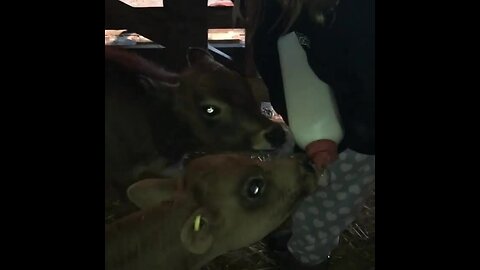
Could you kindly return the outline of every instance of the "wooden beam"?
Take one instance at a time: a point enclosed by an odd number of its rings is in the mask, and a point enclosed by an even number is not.
[[[190,14],[186,17],[178,11],[178,9],[166,7],[134,8],[124,3],[117,0],[105,0],[105,29],[116,29],[121,28],[126,24],[139,24],[149,22],[165,22],[175,18],[175,15],[179,15],[184,18],[178,18],[185,21],[194,21],[202,18],[205,16],[194,16],[194,14]],[[239,20],[234,26],[232,15],[233,9],[230,7],[208,7],[206,10],[206,16],[208,24],[208,28],[245,28],[245,23]],[[191,3],[190,2],[189,10],[194,10]]]
[[[233,22],[233,18],[232,16],[233,12],[233,8],[231,7],[208,7],[208,13],[207,11],[208,17],[208,28],[245,28],[245,26],[244,22],[238,20],[234,26]]]
[[[169,18],[168,14],[164,11],[160,11],[161,8],[142,8],[140,9],[131,7],[124,3],[117,0],[105,0],[105,29],[128,29],[129,32],[134,32],[142,35],[150,39],[156,43],[164,44],[166,39],[169,35],[169,29],[166,27],[153,27],[156,25],[163,25]]]
[[[254,48],[253,47],[253,43],[251,42],[251,38],[250,34],[253,27],[253,18],[255,14],[256,9],[258,5],[258,2],[254,3],[248,1],[244,1],[246,14],[245,16],[247,21],[246,25],[245,36],[245,72],[246,76],[251,77],[257,77],[257,72],[254,60],[253,53]]]
[[[166,48],[169,65],[174,65],[176,69],[181,69],[186,63],[185,53],[188,47],[193,46],[207,48],[208,28],[244,28],[243,22],[237,21],[237,25],[233,25],[233,20],[232,15],[233,9],[230,7],[207,7],[207,0],[164,0],[164,7],[150,8],[134,8],[124,3],[117,0],[105,0],[105,25],[106,29],[128,29],[129,32],[134,32],[144,36],[150,39],[154,42],[164,45]]]

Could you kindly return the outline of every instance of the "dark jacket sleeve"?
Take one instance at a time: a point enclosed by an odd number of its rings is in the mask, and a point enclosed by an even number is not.
[[[338,9],[336,19],[332,27],[324,28],[313,25],[306,16],[300,16],[298,21],[294,24],[292,31],[300,32],[310,38],[310,47],[306,48],[309,64],[320,79],[331,86],[337,101],[345,134],[344,138],[339,147],[339,152],[348,147],[363,154],[375,154],[375,148],[375,33],[374,0],[342,0]],[[285,101],[277,45],[277,41],[280,36],[280,31],[272,28],[281,11],[274,1],[262,1],[267,3],[265,8],[266,12],[254,38],[254,58],[258,70],[269,90],[270,98],[275,110],[283,116],[288,122],[288,118]]]
[[[366,154],[375,154],[375,14],[374,10],[375,0],[345,0],[348,4],[342,11],[344,12],[342,26],[347,36],[345,40],[347,49],[346,64],[348,73],[345,77],[349,80],[342,82],[346,90],[340,91],[343,95],[342,99],[346,105],[344,109],[345,141],[348,142],[348,146],[354,150]]]

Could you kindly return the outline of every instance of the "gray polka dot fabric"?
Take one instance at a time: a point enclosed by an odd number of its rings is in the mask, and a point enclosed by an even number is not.
[[[325,260],[330,253],[339,243],[339,236],[355,219],[356,214],[361,210],[361,205],[374,184],[375,172],[375,156],[370,156],[357,153],[348,149],[339,155],[339,158],[329,169],[331,173],[329,185],[306,198],[301,204],[293,216],[293,234],[288,244],[288,248],[292,254],[304,264],[318,264]]]

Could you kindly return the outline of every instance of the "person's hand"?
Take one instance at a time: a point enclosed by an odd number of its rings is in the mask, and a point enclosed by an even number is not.
[[[308,157],[314,164],[317,170],[321,171],[338,159],[337,144],[330,140],[318,140],[309,144],[305,149]]]

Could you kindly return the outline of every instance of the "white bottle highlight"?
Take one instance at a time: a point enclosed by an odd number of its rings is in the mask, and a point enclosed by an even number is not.
[[[300,44],[295,33],[293,32],[280,38],[277,43],[279,54],[287,109],[289,121],[289,126],[299,147],[304,149],[311,142],[324,139],[333,141],[338,144],[343,138],[343,131],[340,122],[340,118],[334,96],[329,86],[318,78],[309,65],[306,53]]]

